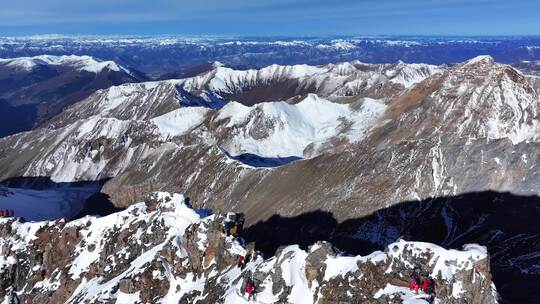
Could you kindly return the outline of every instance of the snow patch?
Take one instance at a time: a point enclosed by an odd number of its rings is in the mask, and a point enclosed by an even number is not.
[[[185,107],[170,112],[158,117],[154,118],[151,120],[158,128],[161,134],[173,137],[185,134],[202,123],[210,109],[199,107]]]

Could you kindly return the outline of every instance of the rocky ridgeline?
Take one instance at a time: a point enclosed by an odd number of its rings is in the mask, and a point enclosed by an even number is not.
[[[407,288],[408,275],[413,266],[419,266],[435,279],[435,303],[497,303],[497,293],[490,274],[488,254],[482,246],[466,245],[462,251],[444,249],[433,244],[401,241],[389,245],[384,252],[378,251],[368,256],[345,256],[335,251],[329,243],[321,242],[314,244],[306,251],[296,246],[280,247],[273,258],[265,259],[253,249],[256,244],[245,244],[243,240],[222,234],[223,215],[207,215],[187,207],[181,194],[153,193],[144,203],[136,204],[123,211],[99,218],[87,217],[71,222],[59,221],[25,223],[12,219],[0,219],[0,303],[247,303],[247,297],[241,291],[247,277],[256,282],[256,303],[422,303],[426,295],[416,295]],[[252,257],[242,271],[237,265],[237,255],[245,256],[249,253]]]

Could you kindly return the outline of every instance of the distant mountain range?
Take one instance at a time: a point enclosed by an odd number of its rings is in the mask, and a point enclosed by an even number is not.
[[[395,37],[307,37],[290,38],[284,37],[272,38],[204,37],[180,37],[170,36],[154,37],[40,36],[24,37],[0,38],[0,58],[8,58],[40,55],[44,54],[59,55],[88,55],[105,60],[112,60],[123,66],[142,71],[154,78],[158,78],[162,75],[180,73],[187,68],[210,61],[219,61],[233,68],[259,68],[273,64],[310,64],[315,65],[357,60],[369,63],[389,63],[401,60],[409,63],[448,64],[458,63],[479,55],[491,55],[496,61],[506,63],[540,60],[540,37],[411,37],[407,36]]]

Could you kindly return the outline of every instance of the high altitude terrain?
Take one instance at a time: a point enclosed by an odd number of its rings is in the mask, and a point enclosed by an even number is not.
[[[187,194],[195,207],[240,211],[246,214],[248,233],[262,226],[274,234],[273,244],[282,244],[291,233],[307,239],[356,242],[382,248],[404,236],[425,239],[453,247],[476,241],[487,246],[495,261],[492,265],[501,276],[515,276],[517,284],[538,279],[538,248],[525,243],[536,244],[539,237],[534,215],[538,214],[538,206],[522,202],[524,195],[539,195],[539,129],[540,101],[534,76],[526,75],[509,65],[497,63],[490,56],[480,56],[458,64],[437,66],[399,62],[392,64],[368,64],[357,61],[323,65],[273,65],[258,69],[242,70],[229,68],[218,62],[208,65],[202,73],[187,78],[124,84],[96,91],[45,122],[39,128],[0,139],[0,179],[11,187],[4,191],[7,198],[20,194],[16,187],[47,187],[66,184],[102,182],[101,190],[117,208],[147,200],[147,194],[157,190]],[[320,221],[321,227],[310,227],[301,217],[309,214],[330,215],[329,222]],[[426,234],[410,229],[414,216],[426,219]],[[510,228],[501,213],[522,220],[523,226]],[[516,215],[511,205],[502,203],[517,200],[522,207]],[[513,285],[506,291],[509,296],[527,296],[510,292],[519,288]],[[482,215],[468,212],[476,206],[483,209]],[[422,209],[406,209],[415,205]]]
[[[426,295],[416,295],[405,287],[410,265],[422,265],[427,273],[438,279],[436,303],[497,303],[497,294],[489,272],[489,258],[483,246],[469,245],[461,250],[446,250],[433,244],[399,241],[368,256],[343,256],[333,250],[330,244],[322,242],[314,244],[306,251],[292,245],[282,248],[270,260],[256,254],[244,269],[236,267],[236,256],[252,252],[232,236],[224,237],[221,232],[221,215],[202,216],[184,205],[182,196],[156,192],[148,201],[131,206],[124,211],[100,218],[87,217],[68,223],[60,221],[52,222],[22,223],[12,220],[0,219],[0,246],[3,250],[0,271],[1,284],[0,297],[5,304],[18,299],[24,303],[228,303],[355,303],[367,301],[374,303],[425,303]],[[247,276],[258,282],[257,300],[248,302],[240,290]]]

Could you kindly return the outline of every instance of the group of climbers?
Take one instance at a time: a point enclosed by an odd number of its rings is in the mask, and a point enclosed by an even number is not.
[[[249,270],[243,272],[249,262],[256,260],[255,243],[249,243],[246,248],[246,256],[241,255],[237,255],[237,265],[240,269],[242,271],[242,275],[244,279],[243,284],[241,287],[241,291],[244,295],[247,294],[248,301],[255,300],[256,302],[256,294],[261,291],[259,287],[258,280],[254,279],[254,274]]]
[[[245,219],[244,214],[240,213],[230,213],[226,215],[223,227],[224,233],[228,236],[238,237],[242,232],[243,227]],[[242,294],[247,295],[247,301],[256,301],[256,294],[260,291],[257,282],[253,277],[253,274],[249,275],[250,271],[249,270],[241,275],[244,277],[243,285],[241,286],[241,290]],[[237,266],[243,272],[249,262],[256,259],[254,248],[254,243],[247,244],[246,252],[246,256],[238,254],[236,257],[237,259]]]
[[[0,218],[4,218],[13,217],[16,215],[14,215],[14,211],[10,210],[0,210]]]
[[[236,266],[240,269],[243,282],[240,287],[240,291],[245,298],[249,301],[256,301],[256,295],[264,290],[263,282],[260,278],[256,278],[257,273],[253,273],[250,266],[246,271],[246,266],[251,260],[255,260],[254,242],[247,245],[245,256],[240,254],[236,255]],[[432,302],[435,296],[435,281],[419,267],[417,265],[411,272],[409,276],[409,288],[417,294],[421,291],[424,295],[422,296],[430,302]],[[222,233],[228,236],[232,236],[241,240],[239,241],[246,243],[240,238],[245,220],[244,214],[240,213],[227,213],[224,217],[221,226]],[[188,197],[186,198],[186,205],[192,207]],[[401,284],[407,284],[407,282],[402,280],[397,280],[402,282]],[[4,211],[0,211],[0,217],[2,215]],[[10,214],[9,212],[4,214]]]
[[[243,295],[247,295],[247,301],[256,301],[256,294],[260,291],[258,281],[253,278],[253,274],[249,270],[245,273],[244,271],[248,263],[253,260],[256,260],[256,254],[253,242],[249,244],[247,244],[245,256],[239,254],[236,256],[237,262],[237,266],[242,271],[243,283],[240,290]],[[221,224],[222,233],[228,236],[232,236],[238,239],[245,244],[245,241],[239,237],[242,235],[245,218],[244,213],[234,213],[230,212],[225,215]],[[192,208],[191,200],[186,196],[184,200],[185,205]]]
[[[420,267],[417,266],[411,271],[409,285],[410,290],[414,290],[417,295],[420,289],[424,294],[433,296],[435,291],[434,286],[434,280],[428,275],[424,275]]]
[[[247,295],[247,300],[249,301],[253,300],[256,301],[256,295],[258,291],[258,285],[254,279],[252,274],[249,270],[242,274],[243,278],[243,283],[241,287],[241,291],[243,295]],[[252,254],[248,252],[245,257],[241,255],[237,255],[237,265],[242,272],[248,263],[252,260]]]

